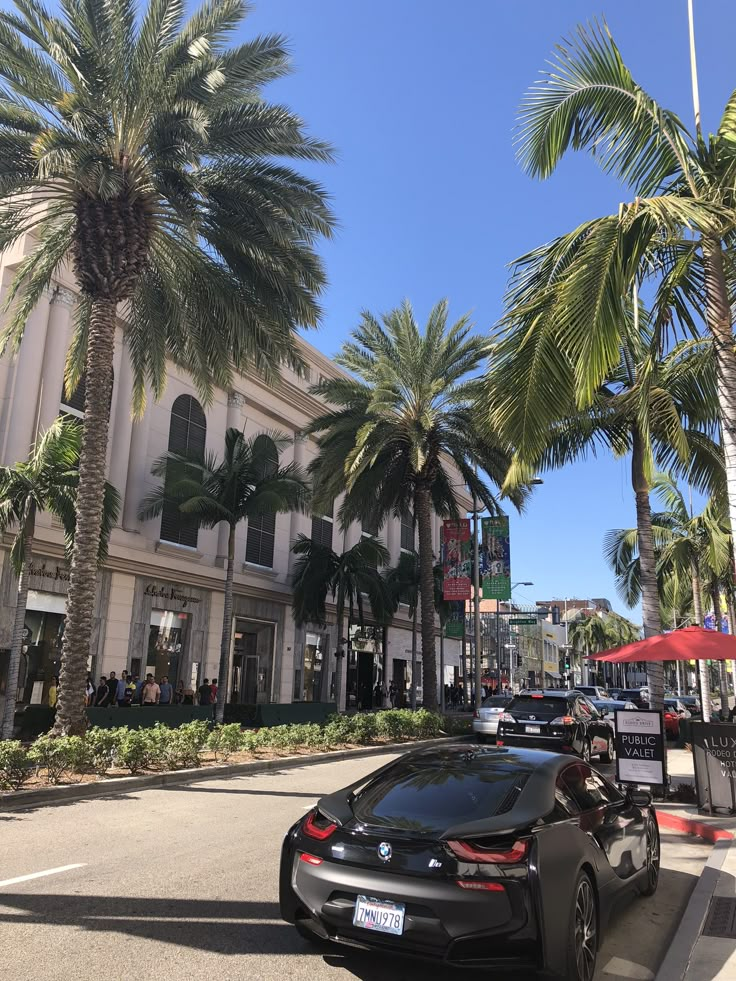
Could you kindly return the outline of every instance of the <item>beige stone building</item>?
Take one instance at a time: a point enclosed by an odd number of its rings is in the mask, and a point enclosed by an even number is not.
[[[312,346],[300,343],[308,367],[305,379],[286,371],[277,389],[254,377],[239,377],[232,391],[218,391],[210,405],[203,406],[188,375],[171,364],[166,392],[158,404],[150,403],[142,420],[131,419],[131,377],[122,328],[116,338],[107,476],[123,497],[123,510],[111,539],[109,557],[99,575],[90,668],[93,678],[124,670],[143,676],[149,671],[189,686],[217,675],[223,606],[225,532],[184,527],[177,513],[143,523],[137,517],[140,501],[156,482],[150,473],[153,461],[168,450],[204,449],[222,455],[226,427],[240,427],[248,436],[275,430],[292,438],[324,407],[307,389],[322,376],[335,376],[341,370]],[[290,513],[243,524],[238,528],[231,672],[227,681],[228,699],[245,703],[319,700],[325,664],[334,693],[335,627],[296,627],[291,616],[290,544],[300,532],[330,543],[338,552],[353,545],[365,531],[356,525],[343,533],[331,517]],[[34,440],[62,411],[83,417],[83,392],[63,392],[64,361],[71,336],[75,289],[72,279],[54,283],[29,318],[20,351],[0,359],[0,462],[5,466],[25,458]],[[45,702],[52,677],[58,672],[66,602],[67,577],[61,530],[47,514],[38,519],[19,696],[25,702]],[[350,703],[369,705],[375,683],[407,688],[411,667],[411,629],[404,609],[389,627],[361,630],[353,623],[346,681]],[[0,700],[5,688],[16,584],[8,559],[8,535],[0,551]],[[402,549],[412,545],[412,529],[393,519],[379,532],[396,562]],[[307,465],[316,451],[313,442],[296,438],[280,459]],[[446,681],[455,679],[460,662],[460,642],[445,641]],[[6,255],[0,268],[0,300],[21,255]],[[439,549],[439,521],[434,522],[435,551]],[[468,507],[458,474],[461,507]]]

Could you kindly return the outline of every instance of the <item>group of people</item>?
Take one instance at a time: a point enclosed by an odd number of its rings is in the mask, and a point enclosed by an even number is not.
[[[95,685],[94,680],[88,675],[86,691],[87,705],[98,707],[128,707],[133,705],[152,706],[191,705],[211,705],[217,703],[218,679],[205,679],[196,691],[180,681],[175,688],[165,675],[158,682],[152,673],[147,673],[145,680],[124,670],[119,679],[114,671],[100,678],[99,684]]]

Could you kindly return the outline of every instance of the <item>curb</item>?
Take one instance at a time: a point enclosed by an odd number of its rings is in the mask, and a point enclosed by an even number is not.
[[[713,850],[701,873],[685,909],[668,951],[655,977],[655,981],[683,981],[687,973],[694,948],[700,937],[710,904],[720,876],[721,869],[729,849],[733,843],[732,834],[727,841],[726,837],[715,841]],[[722,829],[711,829],[718,832]],[[691,822],[696,825],[701,822]],[[661,812],[657,812],[658,819]]]
[[[715,844],[720,841],[731,841],[735,838],[732,832],[712,826],[707,823],[661,811],[657,809],[656,813],[658,826],[699,837],[708,842]]]
[[[430,747],[438,744],[465,739],[465,736],[448,736],[426,740],[388,744],[357,749],[329,751],[307,756],[290,756],[267,760],[258,760],[242,763],[218,765],[143,775],[114,778],[87,783],[72,784],[19,792],[5,800],[0,797],[0,813],[101,797],[126,794],[133,791],[228,777],[237,776],[346,760]]]

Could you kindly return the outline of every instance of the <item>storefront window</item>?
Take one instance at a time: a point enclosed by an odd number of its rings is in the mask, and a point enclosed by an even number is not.
[[[383,686],[384,679],[383,660],[383,629],[378,627],[361,627],[352,623],[349,628],[350,647],[347,670],[347,706],[365,710],[373,708],[375,685]]]
[[[324,652],[326,648],[326,639],[323,635],[307,632],[305,637],[303,677],[302,700],[307,701],[321,701],[322,674],[324,663]]]
[[[145,671],[141,675],[153,674],[157,681],[166,676],[173,686],[178,683],[183,665],[183,655],[189,618],[188,614],[169,611],[159,611],[153,610],[151,614],[147,655]],[[186,683],[189,679],[183,679]]]
[[[21,702],[34,704],[47,704],[50,686],[60,671],[65,615],[65,599],[61,596],[39,594],[29,590],[29,607],[26,611],[21,660],[18,681],[18,695]],[[48,607],[48,609],[33,609],[31,605]]]

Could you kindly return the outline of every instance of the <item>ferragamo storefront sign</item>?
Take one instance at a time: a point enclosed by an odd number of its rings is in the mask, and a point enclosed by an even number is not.
[[[158,586],[154,584],[149,584],[144,591],[144,595],[159,599],[169,600],[181,603],[183,608],[185,608],[190,605],[195,605],[201,602],[201,598],[179,591],[175,586]]]
[[[30,576],[38,579],[67,583],[70,581],[70,573],[67,569],[58,565],[52,566],[48,566],[45,561],[39,565],[32,562],[28,567],[28,572]]]

